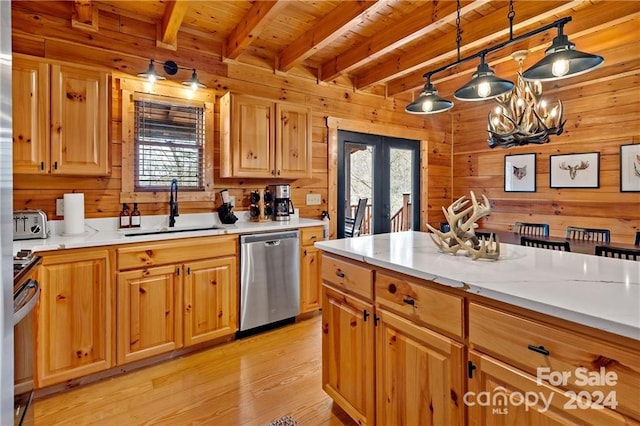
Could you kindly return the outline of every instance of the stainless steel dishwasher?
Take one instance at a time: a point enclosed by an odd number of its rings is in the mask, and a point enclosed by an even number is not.
[[[276,323],[285,320],[292,319],[299,314],[300,287],[299,280],[299,238],[297,230],[283,232],[247,235],[240,236],[241,258],[240,297],[240,335],[248,330],[259,331],[254,329]]]

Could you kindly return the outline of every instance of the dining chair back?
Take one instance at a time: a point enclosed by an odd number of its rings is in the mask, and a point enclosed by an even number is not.
[[[640,231],[636,231],[634,245],[636,246],[640,246]]]
[[[566,229],[566,233],[565,237],[568,239],[591,241],[605,243],[610,243],[610,230],[606,229],[589,228],[585,228],[569,226]]]
[[[608,246],[597,245],[595,249],[595,255],[599,256],[631,260],[640,261],[640,249],[632,249],[620,248]]]
[[[515,222],[514,227],[514,233],[522,235],[534,236],[541,237],[541,236],[548,237],[549,235],[549,224],[533,223]]]
[[[345,222],[344,237],[354,237],[360,235],[360,229],[365,215],[368,198],[360,198],[358,204],[354,218],[345,217]]]
[[[479,239],[490,240],[491,237],[493,237],[493,240],[496,241],[497,236],[494,232],[482,231],[475,231],[475,234]]]
[[[540,248],[553,250],[570,252],[570,245],[568,241],[550,241],[546,240],[538,239],[522,236],[521,239],[521,245],[524,246]]]

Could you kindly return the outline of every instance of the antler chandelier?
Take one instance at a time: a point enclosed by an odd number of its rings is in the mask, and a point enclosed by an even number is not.
[[[542,99],[542,87],[540,81],[525,81],[522,76],[522,64],[529,51],[517,51],[512,56],[519,64],[517,83],[514,89],[507,94],[494,98],[499,105],[488,114],[488,131],[489,135],[488,144],[490,148],[500,147],[505,148],[524,145],[531,143],[540,144],[549,142],[549,134],[560,135],[563,131],[563,107],[561,101],[557,100],[557,105],[552,108],[548,107],[546,101]]]

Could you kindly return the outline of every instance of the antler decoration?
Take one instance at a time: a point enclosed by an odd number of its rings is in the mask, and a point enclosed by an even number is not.
[[[473,226],[476,221],[482,217],[490,215],[491,210],[490,203],[486,196],[482,195],[483,203],[478,203],[473,191],[470,191],[471,205],[464,195],[454,202],[446,209],[442,207],[443,212],[446,219],[450,226],[450,230],[447,232],[440,231],[427,224],[427,228],[432,231],[431,238],[441,252],[455,254],[460,250],[464,251],[475,260],[481,258],[497,260],[500,254],[498,237],[494,242],[493,233],[488,241],[484,239],[479,240],[474,231]]]

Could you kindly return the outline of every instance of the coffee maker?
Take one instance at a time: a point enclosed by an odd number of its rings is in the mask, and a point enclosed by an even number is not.
[[[290,215],[294,214],[294,206],[290,198],[290,185],[286,184],[281,184],[277,185],[268,185],[273,198],[273,220],[278,221],[286,221],[290,219]]]

